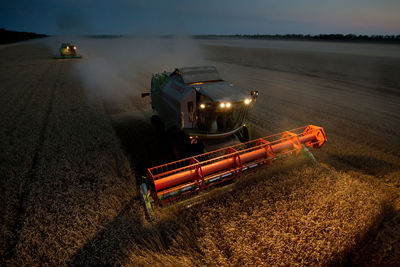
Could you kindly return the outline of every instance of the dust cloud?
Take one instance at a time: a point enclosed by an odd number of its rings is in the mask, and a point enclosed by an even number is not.
[[[151,74],[164,71],[170,71],[177,67],[186,66],[195,66],[203,64],[203,57],[200,49],[193,39],[186,37],[167,38],[145,37],[122,37],[118,38],[82,38],[76,41],[79,53],[84,57],[75,66],[78,75],[89,95],[90,96],[96,95],[101,97],[104,101],[111,102],[115,104],[126,102],[129,97],[134,100],[139,97],[142,92],[150,92]],[[133,101],[130,102],[136,105],[140,104]]]

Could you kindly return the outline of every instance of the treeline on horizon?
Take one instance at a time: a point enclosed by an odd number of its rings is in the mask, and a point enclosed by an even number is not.
[[[47,36],[48,35],[34,33],[30,32],[12,31],[7,30],[3,28],[0,28],[0,44],[4,44],[27,40],[37,38],[42,38]]]
[[[345,41],[364,42],[362,41],[373,42],[400,43],[400,35],[367,35],[345,34],[320,34],[316,35],[304,34],[273,34],[275,35],[267,34],[238,34],[230,35],[207,34],[203,35],[192,35],[193,38],[198,39],[228,38],[276,40],[309,40],[332,41]],[[0,44],[4,44],[38,38],[46,37],[49,35],[43,34],[39,34],[31,32],[13,31],[7,30],[3,28],[0,28]],[[93,35],[82,35],[84,36],[94,38],[121,38],[129,36],[132,37],[141,37],[136,35],[106,34],[97,34]],[[164,38],[174,38],[173,34],[166,34],[168,35],[157,36]]]
[[[261,34],[255,34],[251,35],[245,34],[236,34],[234,35],[198,35],[194,37],[199,38],[212,38],[225,37],[232,38],[255,39],[264,39],[287,40],[317,40],[340,41],[366,41],[389,42],[400,42],[400,35],[367,35],[345,34],[320,34],[316,35],[304,34],[277,34],[273,35]]]
[[[292,34],[284,34],[286,35],[278,34],[273,35],[261,34],[253,34],[255,35],[242,34],[228,35],[206,34],[204,35],[191,35],[192,38],[199,39],[229,38],[244,39],[255,39],[278,40],[316,40],[339,41],[366,41],[381,42],[396,43],[400,43],[400,35],[367,35],[345,34],[320,34],[316,35]],[[137,38],[135,37],[154,38],[175,38],[176,36],[172,34],[160,35],[148,36],[150,35],[138,35],[106,34],[96,34],[94,35],[84,35],[85,37],[94,38],[106,39],[130,37]]]

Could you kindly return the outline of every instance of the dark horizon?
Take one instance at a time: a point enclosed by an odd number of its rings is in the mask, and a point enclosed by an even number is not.
[[[70,1],[50,0],[17,0],[13,1],[1,1],[0,6],[0,27],[17,31],[36,32],[51,35],[97,35],[101,34],[110,35],[217,35],[265,34],[269,35],[282,34],[307,34],[314,35],[322,33],[326,34],[395,35],[400,34],[400,2],[396,0],[386,0],[384,4],[378,0],[341,0],[327,3],[316,0],[309,0],[300,2],[292,0],[281,2],[262,0],[239,1],[223,0],[216,2],[209,0],[198,2],[189,2],[181,0],[166,1],[158,0],[120,0],[111,2],[103,0]]]
[[[227,35],[205,34],[199,35],[188,35],[187,37],[198,39],[230,38],[240,39],[273,40],[285,40],[308,41],[330,41],[353,42],[370,42],[393,43],[400,43],[400,35],[367,35],[345,34],[317,34],[313,35],[307,34],[284,34],[286,35],[278,34],[273,35],[265,34],[237,34]],[[0,28],[0,44],[4,44],[21,41],[38,38],[62,36],[64,35],[47,35],[38,33],[17,31],[13,31],[2,28]],[[93,35],[74,35],[77,36],[95,38],[111,38],[134,37],[163,38],[169,38],[176,37],[176,35],[156,35],[152,36],[134,35],[121,35],[99,34]]]
[[[400,38],[400,34],[364,34],[346,33],[348,34],[340,33],[332,33],[302,34],[289,33],[287,34],[266,34],[262,33],[252,34],[245,33],[223,34],[193,34],[183,35],[184,36],[197,37],[230,37],[253,38],[268,38],[272,37],[295,38],[323,38],[327,37],[336,38],[345,38],[349,39],[353,38],[357,39],[358,38],[392,38],[396,39]],[[183,36],[181,35],[177,34],[162,34],[156,35],[134,34],[109,34],[105,33],[91,34],[46,34],[39,32],[33,32],[8,29],[0,26],[0,30],[3,31],[34,34],[38,35],[51,37],[52,36],[71,36],[94,37],[99,37],[103,36],[118,37],[140,36],[157,37]]]

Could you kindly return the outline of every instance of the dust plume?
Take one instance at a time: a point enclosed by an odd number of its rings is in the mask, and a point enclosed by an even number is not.
[[[83,38],[78,40],[76,44],[79,52],[83,55],[83,59],[76,64],[76,71],[89,95],[89,97],[96,95],[100,96],[104,101],[119,106],[118,109],[125,111],[129,111],[133,109],[140,108],[141,103],[140,98],[140,93],[150,91],[150,86],[152,73],[162,72],[163,70],[170,71],[177,67],[184,66],[195,66],[203,64],[203,58],[200,49],[193,40],[187,37],[166,38],[146,37],[119,37],[117,38]]]

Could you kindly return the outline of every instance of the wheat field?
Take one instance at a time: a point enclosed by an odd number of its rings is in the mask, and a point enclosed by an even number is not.
[[[314,152],[320,164],[313,164],[302,158],[290,158],[241,176],[228,191],[220,194],[209,193],[208,200],[188,209],[174,209],[160,213],[156,223],[147,223],[139,200],[136,181],[145,168],[158,163],[157,154],[162,144],[156,142],[148,124],[149,100],[138,97],[150,82],[152,62],[145,66],[141,56],[134,56],[132,63],[126,55],[110,54],[100,58],[99,51],[88,50],[81,61],[54,60],[51,47],[58,43],[49,37],[43,41],[22,43],[0,47],[0,118],[1,236],[0,250],[2,266],[50,265],[195,266],[240,266],[244,265],[289,266],[398,266],[400,259],[400,140],[398,136],[400,103],[400,58],[378,53],[369,55],[359,54],[365,49],[382,51],[380,47],[361,47],[356,53],[350,49],[342,53],[311,49],[303,50],[263,47],[258,43],[245,43],[232,40],[197,40],[196,46],[202,57],[202,64],[216,65],[224,78],[244,88],[257,88],[261,94],[248,120],[253,123],[255,136],[267,135],[308,124],[324,126],[329,142],[320,150]],[[123,97],[111,98],[102,80],[85,79],[94,74],[92,62],[113,62],[120,56],[124,59],[118,65],[125,80],[102,72],[110,87]],[[99,47],[120,46],[121,40],[99,40]],[[132,121],[120,119],[134,112]],[[175,64],[167,54],[163,60]],[[165,65],[154,71],[162,71]]]

